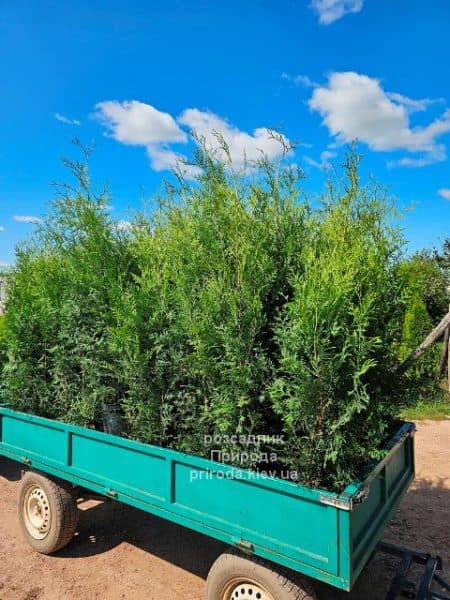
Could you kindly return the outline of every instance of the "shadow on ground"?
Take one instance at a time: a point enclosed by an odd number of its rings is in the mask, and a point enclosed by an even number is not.
[[[4,457],[0,456],[0,476],[12,482],[17,481],[21,479],[21,472],[23,468],[23,465],[8,459]]]

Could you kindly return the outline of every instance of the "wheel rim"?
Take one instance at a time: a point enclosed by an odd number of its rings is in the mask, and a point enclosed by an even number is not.
[[[251,580],[239,578],[240,579],[235,579],[228,583],[228,584],[223,592],[220,600],[275,600],[274,596],[262,585]]]
[[[41,540],[46,537],[49,531],[51,523],[51,513],[48,498],[44,490],[39,485],[31,485],[26,491],[24,495],[22,510],[23,510],[24,523],[28,532],[34,539]]]

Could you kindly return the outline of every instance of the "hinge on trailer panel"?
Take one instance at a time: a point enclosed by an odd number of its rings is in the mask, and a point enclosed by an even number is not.
[[[360,504],[365,501],[368,497],[370,492],[370,486],[368,486],[362,488],[352,496],[352,505],[359,504]]]
[[[254,546],[253,548],[253,544],[243,539],[240,539],[234,542],[237,547],[238,547],[243,551],[248,553],[249,552],[253,552]]]
[[[351,511],[353,507],[353,502],[351,496],[344,499],[340,497],[336,497],[324,495],[320,495],[320,502],[324,504],[348,511]]]
[[[333,506],[340,509],[347,511],[352,511],[356,505],[360,504],[366,500],[369,494],[370,488],[366,487],[362,487],[357,493],[351,494],[343,493],[339,496],[332,497],[334,496],[320,495],[320,502],[327,505]]]

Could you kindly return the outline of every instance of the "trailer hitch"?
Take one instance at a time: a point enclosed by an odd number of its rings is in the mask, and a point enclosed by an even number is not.
[[[450,583],[446,581],[436,572],[442,570],[442,562],[440,557],[412,550],[384,542],[380,542],[377,547],[377,551],[382,553],[387,554],[401,558],[401,562],[392,582],[387,594],[384,600],[395,600],[400,597],[405,597],[414,600],[450,600],[450,595],[444,595],[440,592],[432,590],[433,585],[438,586],[444,591],[450,592]],[[419,564],[425,567],[422,577],[417,584],[408,579],[408,573],[413,563]]]

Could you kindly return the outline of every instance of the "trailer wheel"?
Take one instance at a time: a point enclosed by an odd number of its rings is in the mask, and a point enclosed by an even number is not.
[[[278,570],[269,563],[255,557],[247,559],[231,551],[220,555],[213,565],[209,572],[207,580],[207,600],[318,600],[311,584],[307,579],[299,575],[285,571],[281,568]]]
[[[77,508],[76,499],[69,484],[58,480],[53,480],[32,471],[27,471],[22,479],[18,499],[18,512],[20,525],[27,542],[38,552],[44,554],[51,554],[59,550],[68,544],[76,531],[77,521]]]

